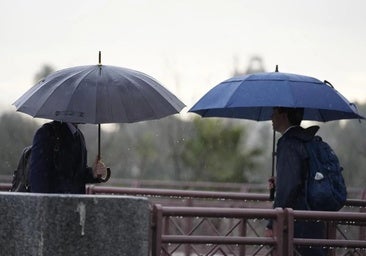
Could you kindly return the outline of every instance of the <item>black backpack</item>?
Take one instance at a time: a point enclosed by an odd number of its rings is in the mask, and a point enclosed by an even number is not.
[[[309,210],[332,211],[339,211],[344,205],[347,198],[347,192],[345,182],[342,173],[343,169],[340,165],[338,158],[330,146],[325,142],[324,142],[320,136],[315,136],[310,142],[306,142],[305,145],[309,156],[308,169],[308,173],[306,177],[305,188],[305,194]]]
[[[11,190],[9,191],[18,192],[30,192],[29,180],[29,168],[32,149],[31,145],[24,148],[20,157],[17,168],[13,173],[13,177]],[[45,125],[49,125],[51,126],[53,130],[53,134],[55,138],[54,154],[57,154],[59,150],[60,146],[60,138],[58,128],[54,121],[50,123]],[[56,159],[56,157],[53,158]]]

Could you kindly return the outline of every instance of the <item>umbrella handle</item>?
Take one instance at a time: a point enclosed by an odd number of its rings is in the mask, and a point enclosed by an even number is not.
[[[111,175],[111,170],[108,166],[107,170],[107,174],[105,178],[103,178],[100,176],[98,176],[98,178],[99,182],[103,182],[104,183],[108,181],[110,179]]]

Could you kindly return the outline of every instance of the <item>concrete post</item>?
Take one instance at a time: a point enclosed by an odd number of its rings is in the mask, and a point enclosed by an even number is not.
[[[74,195],[19,193],[8,192],[0,192],[0,255],[23,256],[27,255],[38,256],[66,256],[79,255],[98,256],[102,255],[147,256],[149,252],[150,222],[150,209],[147,198],[138,197],[103,195]]]

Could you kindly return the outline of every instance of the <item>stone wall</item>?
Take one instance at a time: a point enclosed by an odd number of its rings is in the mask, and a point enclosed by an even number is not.
[[[65,256],[78,255],[104,255],[147,256],[149,252],[150,222],[150,209],[148,199],[140,197],[135,197],[103,195],[67,195],[0,192],[0,255],[6,255],[23,256],[27,255],[36,256],[52,256],[61,255]]]

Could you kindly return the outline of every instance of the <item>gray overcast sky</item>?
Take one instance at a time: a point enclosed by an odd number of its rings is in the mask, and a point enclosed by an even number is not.
[[[252,55],[262,56],[267,71],[273,71],[277,63],[281,72],[302,74],[330,81],[334,87],[351,101],[366,102],[366,0],[250,0],[149,0],[116,0],[112,1],[92,0],[65,0],[61,1],[43,0],[0,0],[0,50],[1,54],[0,67],[0,104],[1,108],[9,107],[20,95],[33,85],[35,75],[43,64],[51,64],[56,70],[73,66],[97,64],[98,51],[102,50],[102,63],[135,69],[153,76],[179,97],[189,107],[211,88],[220,82],[230,77],[234,66],[234,57],[238,59],[238,63],[244,71]]]

